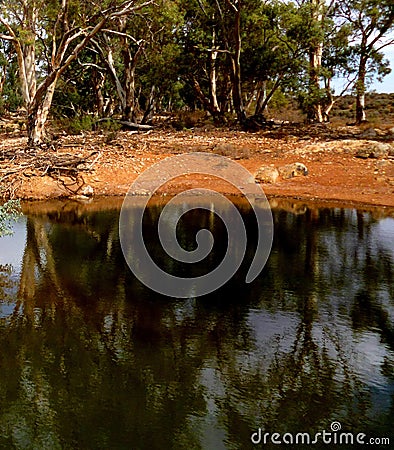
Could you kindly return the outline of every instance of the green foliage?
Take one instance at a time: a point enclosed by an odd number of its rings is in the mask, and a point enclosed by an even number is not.
[[[2,43],[0,40],[0,80],[3,76],[3,87],[0,99],[0,114],[11,111],[15,111],[23,105],[23,99],[20,93],[18,74],[18,67],[16,58],[9,43]]]
[[[74,135],[80,134],[84,131],[92,131],[93,127],[94,127],[95,121],[94,117],[87,115],[79,116],[69,118],[64,118],[57,121],[59,128],[60,128],[69,134]]]
[[[21,208],[19,200],[10,200],[3,205],[0,205],[0,237],[6,235],[12,234],[11,222],[16,220],[21,214]]]
[[[289,96],[284,93],[283,91],[279,90],[277,90],[274,94],[270,102],[270,108],[274,109],[275,110],[283,110],[287,108],[290,102],[290,100]]]
[[[161,0],[149,9],[150,21],[147,29],[147,22],[133,23],[134,27],[140,30],[138,35],[141,35],[141,30],[145,30],[147,43],[144,53],[136,69],[136,91],[140,90],[139,107],[143,112],[147,109],[152,88],[154,86],[157,106],[157,110],[179,110],[186,106],[181,94],[184,84],[181,78],[180,64],[182,48],[177,41],[177,33],[184,25],[184,13],[181,9],[181,1],[169,1]]]
[[[51,110],[53,116],[68,133],[78,133],[92,128],[94,117],[121,116],[126,108],[120,92],[131,86],[135,116],[140,121],[145,111],[192,111],[203,109],[214,115],[212,90],[216,88],[216,99],[222,116],[231,116],[234,111],[233,64],[237,38],[234,27],[234,12],[229,1],[222,0],[158,0],[124,19],[115,18],[106,24],[106,31],[97,34],[62,75],[58,82]],[[333,93],[331,80],[339,76],[349,79],[349,92],[365,93],[373,79],[382,80],[390,71],[390,64],[378,47],[388,40],[393,27],[394,13],[392,0],[345,0],[341,2],[326,2],[322,0],[301,0],[297,1],[277,0],[246,0],[232,3],[241,7],[241,53],[240,57],[242,92],[250,114],[257,105],[257,99],[263,85],[273,109],[282,109],[287,97],[298,98],[303,111],[308,114],[320,103],[323,107],[329,104]],[[12,8],[0,7],[0,16],[9,22],[12,18],[15,32],[24,47],[34,44],[37,61],[35,67],[38,86],[51,69],[51,46],[54,41],[58,49],[68,27],[90,27],[104,9],[121,4],[120,0],[104,0],[99,3],[68,0],[64,18],[59,16],[59,2],[55,0],[28,2],[12,0]],[[10,41],[0,39],[0,82],[4,69],[5,76],[0,99],[0,113],[16,110],[22,103],[19,86],[19,72],[14,50]],[[28,23],[25,5],[37,4],[38,13],[34,38]],[[311,54],[321,42],[323,46],[321,66],[314,68],[310,65]],[[104,56],[110,50],[117,78],[110,71]],[[356,80],[363,58],[367,59],[365,76]],[[66,51],[66,56],[70,55],[82,37],[78,37]],[[127,69],[135,63],[132,83]],[[370,44],[378,33],[383,37],[374,45]],[[180,127],[189,126],[184,119],[179,118]],[[0,33],[7,34],[7,29],[0,24]],[[212,87],[212,72],[215,78],[215,88]],[[18,15],[24,18],[19,24]],[[366,34],[366,42],[360,38]],[[143,50],[136,54],[141,45]]]
[[[106,133],[116,133],[116,132],[121,130],[122,126],[119,122],[112,120],[106,120],[95,124],[95,129]]]

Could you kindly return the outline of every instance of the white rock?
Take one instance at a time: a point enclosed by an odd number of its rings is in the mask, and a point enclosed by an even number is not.
[[[90,197],[94,195],[94,190],[92,186],[88,185],[86,185],[81,189],[81,193],[83,196]]]
[[[285,179],[287,179],[298,176],[305,176],[309,174],[307,167],[302,163],[297,162],[295,163],[290,164],[280,167],[278,169],[281,176]]]
[[[279,173],[277,169],[273,167],[267,166],[263,166],[258,169],[258,170],[256,174],[255,179],[257,182],[264,183],[275,183],[279,177]]]

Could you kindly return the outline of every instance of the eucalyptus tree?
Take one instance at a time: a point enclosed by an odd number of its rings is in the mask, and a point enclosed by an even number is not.
[[[178,31],[179,43],[184,53],[180,58],[184,77],[191,85],[198,100],[214,117],[220,119],[229,108],[230,103],[240,123],[244,123],[246,118],[243,95],[242,82],[242,41],[246,16],[250,13],[258,2],[254,0],[225,1],[217,0],[206,1],[200,0],[186,0],[182,3],[185,13],[185,19],[184,26]]]
[[[176,41],[179,51],[177,58],[177,64],[180,78],[185,84],[185,102],[193,106],[198,103],[213,116],[215,120],[220,120],[224,112],[226,102],[219,99],[228,96],[226,78],[226,68],[224,67],[227,63],[225,54],[227,50],[223,41],[222,27],[218,18],[217,6],[215,1],[195,0],[181,0],[180,5],[180,10],[184,20],[176,30]],[[190,87],[189,91],[186,86]]]
[[[59,2],[52,0],[11,0],[0,3],[0,23],[6,31],[0,34],[0,38],[12,42],[17,56],[21,89],[27,111],[28,144],[32,146],[43,143],[45,136],[45,126],[57,83],[62,74],[88,44],[97,33],[116,19],[135,13],[152,2],[152,0],[130,0],[119,2],[105,0],[98,5],[94,3],[83,3],[72,0],[63,0]]]
[[[234,107],[238,120],[241,124],[245,122],[246,118],[246,114],[243,101],[242,91],[241,68],[242,34],[242,24],[241,19],[246,1],[242,0],[235,1],[225,0],[224,5],[221,7],[219,0],[216,0],[221,25],[223,28],[223,32],[225,45],[231,66],[230,76],[232,83],[232,98]],[[228,16],[230,20],[226,20],[224,13]]]
[[[143,115],[142,122],[149,121],[155,111],[179,109],[184,106],[181,92],[185,84],[181,79],[180,56],[182,51],[177,38],[179,30],[183,28],[185,23],[185,13],[182,7],[182,0],[156,0],[154,6],[149,7],[149,21],[146,25],[146,45],[140,62],[136,68],[136,77],[139,93],[139,106]]]
[[[350,45],[350,38],[352,34],[352,27],[347,20],[340,20],[339,9],[340,2],[332,0],[297,0],[283,3],[284,8],[279,15],[282,32],[279,36],[282,42],[286,42],[287,48],[291,44],[297,51],[292,60],[292,73],[296,77],[289,81],[289,85],[298,95],[302,109],[307,115],[308,121],[315,122],[329,121],[329,114],[337,99],[342,96],[353,86],[356,79],[356,72],[354,62],[354,50]],[[335,92],[332,81],[336,77],[344,78],[344,83],[339,91]]]
[[[120,106],[123,121],[136,121],[136,112],[137,108],[135,91],[136,87],[135,73],[136,67],[143,53],[146,43],[146,34],[149,33],[149,20],[144,20],[148,27],[143,27],[139,22],[140,33],[136,34],[132,29],[134,24],[129,22],[126,17],[121,17],[114,22],[114,26],[110,29],[105,29],[92,40],[92,46],[98,53],[103,66],[104,65],[115,87]],[[143,34],[141,38],[138,34]]]
[[[355,84],[356,100],[356,123],[359,124],[366,120],[365,107],[365,93],[368,86],[368,81],[376,74],[381,78],[390,72],[389,65],[389,61],[385,59],[382,50],[388,46],[394,44],[394,40],[390,34],[394,29],[394,3],[390,0],[345,0],[338,3],[337,7],[338,9],[337,16],[351,25],[353,36],[352,46],[353,50],[353,59],[356,63],[357,79]]]
[[[333,107],[339,98],[346,94],[353,85],[357,77],[355,67],[352,60],[353,53],[348,41],[351,34],[351,27],[346,23],[338,23],[333,19],[331,29],[326,35],[322,61],[322,74],[324,94],[322,105],[323,109],[323,116],[325,121],[329,121],[329,115]],[[336,88],[332,82],[334,78],[341,78],[343,83]]]
[[[86,116],[101,117],[109,115],[116,99],[116,93],[113,91],[106,68],[102,64],[98,55],[90,45],[78,57],[64,72],[62,76],[58,81],[57,88],[54,94],[51,112],[51,116],[55,118],[81,118],[86,117],[86,126],[93,121]]]
[[[17,61],[13,51],[13,48],[10,42],[0,40],[0,109],[1,113],[8,111],[15,111],[23,104],[23,100],[21,96],[17,74]]]
[[[302,102],[303,108],[306,112],[309,121],[322,123],[325,119],[324,106],[327,90],[322,87],[322,83],[324,76],[324,57],[325,49],[329,44],[329,36],[334,25],[333,20],[333,14],[335,10],[335,0],[296,0],[298,7],[298,16],[291,27],[293,36],[298,38],[300,45],[304,46],[308,63],[305,69],[306,80],[305,93],[302,97]]]
[[[244,33],[247,37],[244,41],[243,51],[241,60],[243,69],[244,89],[248,94],[250,107],[255,102],[254,114],[256,118],[263,115],[272,97],[278,89],[286,90],[293,86],[301,76],[306,63],[305,52],[306,45],[300,37],[300,22],[299,11],[296,5],[292,3],[287,4],[280,1],[257,2],[254,10],[245,15]]]
[[[330,36],[333,32],[333,22],[332,17],[334,9],[334,1],[316,0],[279,1],[256,2],[253,12],[249,9],[244,19],[243,31],[245,35],[242,59],[243,75],[247,81],[255,87],[255,92],[251,97],[256,99],[255,116],[261,115],[272,97],[279,88],[285,91],[297,92],[301,106],[306,113],[309,121],[320,122],[324,121],[328,90],[324,88],[322,83],[326,75],[325,64],[326,47],[332,47],[333,41]]]
[[[174,82],[174,66],[171,55],[176,45],[174,39],[174,31],[181,20],[177,2],[170,2],[166,0],[161,0],[151,4],[134,16],[132,22],[124,17],[117,19],[114,23],[112,29],[104,28],[92,41],[92,47],[97,51],[103,65],[106,69],[116,89],[116,94],[118,99],[123,120],[136,122],[140,107],[139,99],[142,89],[148,85],[149,93],[144,92],[145,96],[149,98],[144,106],[149,110],[150,106],[148,104],[153,102],[153,97],[159,95],[159,86],[169,81]]]
[[[309,49],[309,94],[312,99],[311,105],[312,107],[309,112],[309,119],[313,121],[323,122],[323,117],[320,90],[320,83],[324,38],[325,0],[308,0],[308,6],[310,9],[310,23],[311,35]]]

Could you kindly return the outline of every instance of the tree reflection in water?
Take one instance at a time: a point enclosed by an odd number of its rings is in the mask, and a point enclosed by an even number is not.
[[[246,263],[231,282],[215,293],[199,299],[173,300],[151,293],[134,278],[125,264],[118,240],[118,211],[77,212],[27,216],[26,241],[17,289],[9,289],[12,270],[3,268],[0,281],[1,302],[14,302],[13,313],[0,317],[0,447],[35,448],[249,448],[251,435],[259,426],[270,432],[328,431],[332,420],[340,420],[344,431],[364,432],[374,436],[390,436],[394,413],[393,242],[380,232],[379,221],[370,214],[341,209],[307,209],[300,214],[278,209],[274,211],[275,233],[272,254],[261,276],[251,285],[243,285]],[[226,241],[221,220],[200,212],[190,214],[179,228],[180,241],[187,246],[191,228],[195,232],[196,224],[213,227],[217,247],[207,264],[216,264],[223,255]],[[160,207],[151,207],[145,226],[152,251],[168,270],[179,271],[179,267],[162,256],[154,230]],[[252,235],[254,221],[245,216]],[[246,259],[251,260],[254,248],[251,244]]]

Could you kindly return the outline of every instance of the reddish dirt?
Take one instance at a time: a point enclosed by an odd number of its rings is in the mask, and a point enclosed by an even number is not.
[[[132,182],[148,167],[166,157],[194,151],[216,153],[232,158],[242,165],[254,175],[261,166],[271,166],[279,167],[290,163],[301,162],[307,166],[310,174],[285,180],[280,177],[274,184],[264,183],[263,188],[268,197],[286,197],[295,199],[333,201],[351,205],[358,204],[382,206],[394,208],[394,157],[379,159],[361,159],[355,156],[361,143],[368,144],[352,132],[320,128],[295,133],[278,131],[272,132],[245,133],[238,131],[197,130],[180,132],[159,130],[145,134],[141,133],[119,132],[109,135],[90,133],[84,136],[64,136],[59,139],[55,150],[46,150],[52,152],[74,154],[91,154],[94,150],[101,153],[89,172],[81,172],[76,182],[62,174],[58,178],[46,175],[38,170],[25,170],[15,180],[12,191],[14,196],[24,199],[50,199],[62,197],[77,198],[83,194],[98,196],[125,195]],[[166,193],[173,194],[190,187],[201,187],[212,188],[225,193],[235,193],[228,184],[218,183],[217,179],[199,175],[180,178],[165,187]],[[0,151],[13,149],[21,151],[25,144],[25,138],[8,138],[3,136]],[[387,132],[382,138],[375,134],[374,139],[393,144],[394,136]],[[0,160],[0,176],[5,173],[11,161]]]

